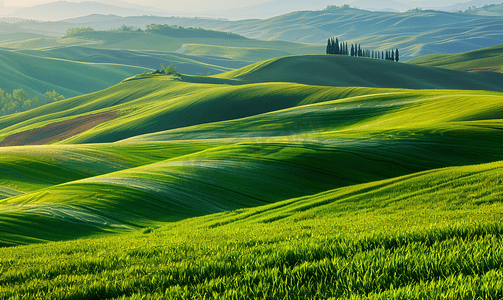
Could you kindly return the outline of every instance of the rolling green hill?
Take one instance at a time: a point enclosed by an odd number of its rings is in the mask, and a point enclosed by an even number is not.
[[[0,47],[21,50],[44,50],[72,46],[80,46],[103,49],[170,52],[175,51],[182,53],[192,48],[187,54],[199,54],[213,56],[221,56],[245,61],[254,62],[285,55],[323,53],[325,52],[325,45],[320,45],[275,41],[265,41],[240,37],[236,38],[226,39],[210,36],[192,37],[168,36],[151,32],[91,31],[55,38],[39,38],[21,41],[1,43]],[[237,53],[236,49],[243,49],[243,53]]]
[[[132,79],[100,92],[65,100],[30,111],[1,118],[3,139],[0,146],[22,145],[28,143],[75,144],[42,146],[30,156],[15,154],[25,147],[6,147],[4,168],[7,172],[3,179],[4,199],[0,203],[9,213],[5,218],[12,220],[27,213],[53,217],[63,222],[83,225],[68,234],[68,238],[102,231],[141,227],[212,213],[266,204],[346,186],[390,178],[441,167],[458,166],[503,160],[500,145],[503,140],[500,116],[503,109],[503,94],[496,92],[468,90],[420,90],[310,86],[290,83],[267,83],[245,84],[231,79],[183,76],[155,76],[150,78]],[[152,156],[150,147],[168,152],[162,155],[155,153],[155,159],[117,165],[130,149],[140,145],[136,157]],[[23,230],[10,238],[3,238],[6,243],[12,243],[43,240],[43,236],[29,234],[31,225],[25,225]],[[227,74],[229,78],[263,72],[277,61],[270,61]],[[85,167],[93,152],[101,153],[102,159],[91,172]],[[298,57],[304,60],[342,61],[348,57]],[[74,131],[73,125],[94,121],[93,126],[81,132]],[[43,150],[62,161],[48,161],[36,153]],[[100,121],[92,118],[111,113],[116,114],[113,118]],[[22,166],[38,164],[37,173],[27,170]],[[44,129],[56,135],[47,137],[40,133]],[[130,137],[112,144],[78,144],[111,142]],[[53,232],[54,239],[64,237],[61,233]],[[185,144],[188,148],[169,153]],[[8,198],[14,191],[24,194]],[[45,174],[62,174],[54,178]],[[31,153],[31,146],[23,150]],[[72,135],[59,135],[69,131]],[[54,213],[46,212],[49,206]]]
[[[352,57],[310,55],[273,59],[215,76],[165,75],[147,74],[135,76],[109,88],[0,118],[0,298],[91,299],[182,299],[191,298],[250,299],[441,299],[478,298],[497,299],[503,296],[503,265],[501,213],[503,158],[503,95],[497,83],[502,73],[471,73]]]
[[[406,63],[410,64],[438,67],[447,69],[477,72],[481,71],[502,72],[503,62],[503,45],[500,45],[459,54],[434,54],[422,56],[411,60]]]
[[[428,88],[453,89],[480,89],[502,91],[501,82],[502,76],[498,74],[469,74],[432,68],[422,68],[400,63],[365,58],[345,57],[330,55],[320,55],[316,56],[299,56],[278,58],[250,65],[240,69],[215,76],[221,78],[241,80],[245,82],[293,82],[314,85],[339,86],[355,86],[422,89]],[[313,74],[305,77],[306,73]]]
[[[150,78],[132,79],[100,92],[65,100],[46,106],[0,119],[0,139],[25,132],[30,136],[28,131],[50,125],[57,126],[63,122],[78,122],[79,118],[99,113],[117,114],[106,122],[82,133],[64,137],[64,143],[81,143],[112,142],[139,135],[211,122],[221,121],[245,117],[306,104],[337,99],[367,92],[368,89],[345,89],[317,86],[308,87],[302,84],[317,84],[331,86],[369,86],[379,87],[473,89],[503,90],[500,83],[503,75],[495,73],[479,73],[475,74],[375,60],[325,55],[321,56],[300,56],[269,60],[213,77],[183,76],[155,76]],[[53,141],[63,141],[55,130]],[[381,74],[384,67],[390,73]],[[23,143],[11,143],[8,145],[23,145]],[[64,130],[71,130],[71,125]],[[267,81],[284,81],[275,83]],[[333,72],[334,68],[341,72]],[[296,82],[301,84],[286,83]]]
[[[503,16],[503,5],[501,4],[489,4],[481,7],[468,8],[470,9],[464,11],[465,14],[475,15],[486,16]]]
[[[349,43],[359,43],[366,49],[383,51],[398,47],[403,61],[427,54],[444,53],[457,53],[475,50],[503,43],[503,23],[500,17],[450,13],[435,11],[412,11],[403,13],[381,12],[374,12],[350,8],[339,8],[316,11],[299,11],[263,20],[248,20],[230,21],[190,18],[181,18],[175,17],[165,18],[144,16],[123,18],[97,15],[67,20],[75,26],[89,26],[98,30],[106,30],[119,27],[123,24],[144,28],[145,25],[154,23],[228,31],[242,35],[248,38],[271,41],[285,41],[301,43],[313,43],[321,45],[326,45],[327,38],[334,36]],[[294,54],[324,53],[324,48],[319,52],[296,53]]]
[[[466,297],[499,298],[502,294],[503,272],[500,216],[502,212],[501,197],[502,163],[434,170],[389,180],[348,187],[252,209],[238,210],[183,221],[157,229],[149,228],[140,233],[121,235],[97,239],[84,239],[61,243],[0,249],[2,297],[30,297],[68,299],[100,298],[105,299],[180,299],[190,297],[202,298],[207,294],[223,299],[265,298],[308,299],[320,298],[333,299],[420,299],[426,297],[436,299],[458,299]],[[48,228],[59,225],[56,219],[40,217]],[[74,225],[66,226],[66,231],[71,232]]]
[[[142,72],[152,70],[145,68],[114,64],[80,63],[66,60],[45,58],[15,52],[7,50],[0,50],[0,66],[2,69],[0,76],[1,89],[8,90],[22,88],[28,92],[32,97],[35,95],[42,97],[45,92],[55,90],[66,97],[71,97],[97,91],[118,83],[125,78]]]

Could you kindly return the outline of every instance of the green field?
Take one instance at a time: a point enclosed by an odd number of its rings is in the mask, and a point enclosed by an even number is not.
[[[0,67],[5,71],[0,75],[1,89],[10,91],[21,88],[27,91],[31,96],[42,96],[45,92],[54,90],[68,98],[104,89],[118,83],[123,79],[145,71],[149,72],[159,68],[161,64],[165,65],[174,64],[180,73],[195,75],[217,74],[241,68],[255,62],[285,55],[323,53],[324,46],[297,43],[253,40],[238,36],[232,39],[226,39],[203,37],[193,38],[173,37],[147,32],[95,31],[59,37],[33,37],[29,34],[19,34],[27,39],[10,39],[11,35],[5,35],[6,40],[0,40]]]
[[[24,54],[13,51],[0,49],[0,68],[2,68],[0,75],[0,89],[11,91],[9,90],[22,88],[28,92],[31,97],[37,95],[42,98],[45,92],[55,90],[66,97],[71,97],[97,91],[118,83],[125,78],[146,71],[151,71],[153,68],[147,68],[116,64],[98,63],[84,63],[61,59],[40,57],[33,55]]]
[[[498,299],[503,297],[502,225],[503,167],[503,90],[500,73],[473,73],[360,58],[318,55],[275,58],[214,76],[168,75],[138,75],[101,91],[64,100],[21,113],[0,117],[0,208],[0,299],[443,299]],[[78,129],[84,123],[93,124],[83,130]]]
[[[182,299],[191,298],[248,299],[252,298],[275,299],[470,299],[474,298],[497,299],[503,296],[501,204],[502,163],[435,170],[394,179],[328,191],[316,195],[293,199],[259,208],[240,210],[182,221],[157,229],[149,228],[137,233],[32,246],[0,249],[2,298],[115,299]]]
[[[459,54],[434,54],[422,56],[408,61],[407,63],[417,65],[437,67],[455,70],[476,71],[483,71],[502,72],[503,62],[503,45],[500,45]]]
[[[50,50],[65,47],[76,46],[100,49],[118,50],[153,51],[173,52],[181,49],[180,53],[199,55],[231,58],[243,61],[254,62],[280,56],[299,54],[321,54],[325,52],[325,45],[319,44],[308,44],[278,41],[265,41],[241,37],[232,39],[211,38],[202,36],[197,38],[179,37],[174,37],[148,32],[95,31],[54,38],[38,38],[4,43],[0,43],[0,47],[19,50]],[[242,52],[238,53],[240,48]]]

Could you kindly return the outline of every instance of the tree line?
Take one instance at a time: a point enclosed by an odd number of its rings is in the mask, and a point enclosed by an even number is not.
[[[37,96],[30,98],[28,92],[22,89],[13,89],[12,93],[8,93],[0,88],[0,114],[1,116],[29,110],[43,105],[58,101],[65,99],[65,97],[53,90],[52,92],[48,91],[44,94],[44,99]]]
[[[399,52],[398,48],[394,50],[378,51],[366,49],[362,49],[360,44],[351,44],[350,49],[347,42],[340,42],[336,36],[334,40],[334,37],[328,39],[326,50],[326,54],[347,55],[358,57],[364,57],[376,59],[380,59],[392,61],[399,61]]]

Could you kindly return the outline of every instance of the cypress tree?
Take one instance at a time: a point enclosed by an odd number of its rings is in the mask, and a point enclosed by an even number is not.
[[[399,52],[397,47],[395,55],[395,61],[398,62],[399,60]]]
[[[339,51],[339,42],[337,36],[335,40],[335,45],[334,54],[340,54]]]
[[[395,59],[394,55],[394,51],[392,49],[391,52],[391,61],[394,61]]]
[[[350,53],[351,56],[354,56],[354,51],[355,53],[354,49],[354,45],[352,43]]]
[[[330,39],[328,39],[327,44],[326,50],[326,54],[329,54],[330,46]]]
[[[348,46],[346,41],[345,46],[345,54],[348,55],[349,55]]]

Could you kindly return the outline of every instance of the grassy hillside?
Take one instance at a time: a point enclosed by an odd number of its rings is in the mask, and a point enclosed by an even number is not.
[[[204,55],[229,58],[232,59],[241,59],[255,62],[256,61],[278,57],[292,55],[292,53],[280,50],[273,49],[261,48],[221,46],[208,45],[194,44],[188,44],[183,46],[187,48],[183,52],[184,54],[197,55],[199,56]]]
[[[0,118],[0,298],[85,299],[254,299],[497,299],[503,297],[503,266],[501,213],[503,158],[503,94],[496,84],[502,73],[479,74],[366,59],[321,55],[277,58],[216,76],[162,75],[147,74],[133,77],[107,89]],[[376,88],[397,83],[438,89]],[[363,87],[343,87],[350,82]]]
[[[111,63],[149,68],[159,68],[160,64],[168,65],[171,63],[175,64],[184,74],[191,74],[195,75],[198,72],[211,71],[214,75],[222,72],[240,68],[250,64],[249,62],[219,57],[211,57],[200,55],[188,55],[176,52],[158,51],[122,50],[112,49],[103,49],[78,46],[68,46],[66,47],[58,47],[45,50],[21,50],[20,52],[37,56],[56,58],[75,61],[97,63]]]
[[[501,4],[488,4],[490,5],[485,5],[482,7],[469,8],[469,9],[464,11],[465,14],[477,15],[484,16],[503,16],[503,5]]]
[[[139,144],[124,144],[120,145],[110,144],[95,145],[41,146],[19,147],[0,147],[0,154],[2,158],[0,165],[1,172],[0,177],[0,185],[6,195],[0,195],[0,199],[6,198],[12,193],[22,194],[36,191],[40,189],[67,182],[154,163],[174,157],[186,155],[220,145],[223,143],[185,143],[152,143],[148,142]]]
[[[146,68],[112,64],[82,63],[58,59],[43,58],[31,55],[23,54],[7,50],[0,50],[0,66],[3,70],[0,76],[0,84],[2,89],[9,91],[13,89],[24,88],[32,97],[35,95],[42,97],[45,92],[55,90],[66,97],[70,97],[97,91],[118,83],[125,78],[142,72],[152,70]]]
[[[133,135],[153,123],[159,129],[161,120],[169,120],[177,129],[140,136],[112,144],[98,144],[88,146],[97,151],[104,147],[127,157],[127,148],[141,144],[146,154],[153,145],[161,150],[191,141],[200,143],[166,157],[158,155],[146,164],[106,165],[100,173],[88,173],[78,161],[61,158],[61,163],[44,162],[38,174],[22,172],[25,158],[9,155],[11,163],[4,168],[23,176],[6,175],[4,188],[28,193],[0,200],[0,207],[7,208],[9,221],[24,217],[26,213],[55,218],[61,223],[69,222],[83,225],[67,234],[67,238],[89,235],[101,230],[144,227],[206,214],[262,205],[341,187],[395,177],[440,167],[457,166],[503,160],[500,146],[503,141],[500,116],[503,109],[503,97],[501,93],[482,91],[409,90],[308,86],[283,83],[226,86],[219,90],[208,90],[212,85],[202,84],[197,91],[197,84],[172,81],[160,78],[129,81],[147,88],[147,82],[173,85],[164,92],[173,102],[158,100],[158,104],[131,99],[124,102],[123,107],[152,107],[151,111],[139,109],[63,141],[63,143],[81,143],[97,137],[105,139],[123,134]],[[8,244],[45,239],[32,229],[35,223],[16,231],[17,224],[3,240]],[[110,93],[110,89],[94,95],[92,105],[71,108],[77,111],[108,103],[99,94]],[[79,145],[66,146],[53,145],[40,148],[58,157],[59,146],[82,151]],[[50,181],[43,171],[52,174],[54,169],[62,168],[70,174]],[[48,117],[30,118],[20,124],[14,121],[19,115],[8,117],[15,124],[5,131]],[[182,125],[187,116],[196,116],[198,111],[206,112],[190,122],[202,123],[189,127]],[[208,116],[230,119],[212,124]],[[175,93],[184,93],[191,90],[190,101]],[[70,99],[57,104],[72,106]],[[253,116],[238,119],[245,111]],[[63,238],[64,234],[54,232],[54,237]],[[160,104],[169,107],[163,114]],[[252,111],[253,107],[271,112]],[[83,97],[73,100],[83,104]],[[148,95],[138,96],[142,99],[149,99]],[[198,92],[206,96],[199,99]],[[103,161],[110,161],[106,154]]]
[[[503,45],[496,46],[468,52],[456,54],[434,54],[422,56],[411,60],[406,63],[410,64],[438,67],[448,69],[470,71],[474,72],[481,71],[502,72],[503,62]]]
[[[67,21],[79,26],[87,26],[103,30],[119,27],[124,24],[143,28],[147,24],[151,23],[197,27],[216,30],[233,32],[250,38],[271,41],[285,41],[303,43],[317,43],[325,46],[328,37],[335,36],[349,43],[359,43],[366,49],[383,51],[398,47],[403,61],[427,54],[442,53],[457,53],[475,50],[503,43],[502,28],[503,24],[501,18],[496,17],[428,11],[421,11],[401,13],[379,12],[373,12],[349,8],[340,9],[313,11],[299,11],[263,20],[252,20],[230,21],[187,18],[170,18],[148,17],[111,18],[107,16],[95,16]],[[320,52],[294,53],[296,54],[323,53],[324,49],[320,46]]]
[[[95,239],[84,239],[61,243],[0,249],[3,271],[0,277],[2,298],[29,297],[68,299],[100,298],[105,299],[182,299],[188,297],[202,298],[209,295],[223,299],[241,299],[258,297],[268,299],[342,299],[459,299],[476,297],[489,299],[500,298],[503,294],[501,239],[501,181],[503,165],[498,162],[492,164],[435,170],[394,179],[339,189],[257,208],[222,213],[183,221],[157,229],[150,228],[138,233]]]
[[[303,56],[275,59],[259,63],[234,71],[212,77],[184,76],[157,76],[140,79],[132,79],[100,92],[61,101],[33,110],[6,117],[0,119],[0,138],[22,138],[31,139],[29,131],[49,126],[65,125],[67,132],[75,128],[62,122],[70,122],[80,126],[79,118],[86,118],[92,114],[109,113],[117,115],[102,124],[96,123],[92,129],[81,131],[69,136],[58,137],[58,132],[54,130],[54,139],[48,141],[72,143],[112,142],[139,135],[200,124],[241,118],[296,106],[348,97],[368,92],[368,89],[338,88],[315,86],[306,86],[301,84],[312,84],[339,86],[351,86],[470,89],[501,90],[501,74],[475,74],[368,59],[322,55],[324,56]],[[13,143],[7,145],[22,145],[30,143]],[[382,74],[383,67],[390,72]],[[270,83],[266,81],[285,81],[276,83]],[[300,84],[284,82],[296,82]]]
[[[364,58],[360,58],[331,55],[282,57],[258,63],[230,72],[218,75],[217,78],[235,79],[247,82],[265,82],[270,81],[293,82],[314,85],[339,86],[358,86],[396,88],[431,89],[437,88],[446,89],[478,89],[502,91],[501,82],[503,78],[500,74],[468,74],[464,72],[451,71],[434,68],[422,67],[387,61]],[[305,76],[307,72],[311,76]]]
[[[248,38],[260,40],[268,45],[253,44],[239,47],[265,48],[290,52],[294,54],[305,54],[324,53],[324,47],[328,37],[335,36],[350,43],[359,43],[366,49],[383,51],[398,47],[403,61],[427,54],[442,53],[457,53],[475,50],[503,43],[502,28],[503,24],[500,17],[430,11],[420,11],[401,13],[373,12],[349,8],[315,11],[300,11],[262,20],[249,20],[231,21],[197,18],[163,17],[150,16],[124,17],[104,15],[96,15],[66,20],[66,22],[54,23],[41,22],[35,23],[23,22],[22,26],[27,30],[42,32],[51,27],[61,35],[70,27],[91,27],[97,30],[108,30],[126,25],[141,28],[149,24],[163,24],[226,31],[242,35]],[[149,44],[145,41],[129,42],[118,43],[112,47],[137,47],[127,49],[145,49]],[[158,38],[162,43],[149,45],[163,51],[175,44],[167,44],[167,39]],[[222,38],[215,41],[196,42],[199,44],[235,47],[231,44],[221,45]],[[318,44],[314,47],[305,44],[303,52],[296,52],[294,43]],[[290,48],[281,48],[279,41],[295,42],[290,44]],[[180,41],[187,44],[195,44],[194,40]],[[271,58],[263,56],[260,60]],[[271,40],[279,44],[274,45]]]
[[[82,46],[103,49],[113,49],[145,51],[177,51],[184,54],[187,49],[194,47],[192,52],[188,50],[187,54],[201,54],[219,57],[223,51],[225,57],[254,62],[285,55],[301,54],[324,53],[325,45],[317,45],[275,41],[264,41],[240,37],[236,38],[226,39],[211,37],[175,37],[149,32],[94,31],[55,38],[39,38],[21,41],[1,43],[0,47],[21,50],[48,50],[55,48],[74,46]],[[243,53],[237,54],[236,49],[242,49]]]

